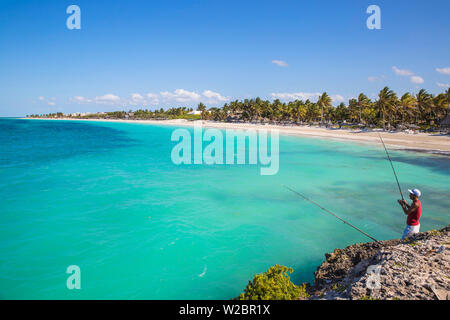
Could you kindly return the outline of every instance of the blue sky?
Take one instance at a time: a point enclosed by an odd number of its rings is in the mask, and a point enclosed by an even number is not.
[[[20,116],[32,113],[106,111],[143,106],[150,109],[169,106],[196,106],[200,100],[209,106],[222,105],[226,100],[259,97],[267,99],[280,98],[284,100],[313,96],[326,90],[338,103],[363,92],[373,98],[381,88],[387,85],[399,93],[425,88],[432,93],[441,93],[450,82],[450,2],[446,0],[420,1],[366,1],[362,0],[324,1],[233,1],[168,1],[124,1],[0,0],[0,116]],[[376,3],[381,9],[381,30],[370,30],[366,27],[367,7]],[[81,9],[81,30],[68,30],[66,7],[76,3]]]

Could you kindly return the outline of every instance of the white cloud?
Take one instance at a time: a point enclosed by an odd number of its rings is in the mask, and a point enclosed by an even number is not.
[[[194,91],[189,91],[182,89],[177,89],[173,92],[167,92],[169,91],[160,92],[160,96],[165,103],[197,103],[202,101],[209,104],[217,104],[225,102],[230,100],[230,98],[224,96],[217,92],[210,90],[205,90],[200,94]],[[156,95],[151,98],[157,99]]]
[[[272,63],[277,65],[281,67],[287,67],[288,65],[285,61],[281,60],[272,60]]]
[[[450,86],[450,84],[442,83],[437,82],[436,85],[442,88],[449,88]]]
[[[331,97],[334,102],[344,102],[345,100],[346,99],[342,96],[338,94],[334,95],[331,96]]]
[[[369,76],[368,79],[369,82],[376,82],[385,80],[387,78],[383,75],[379,76]]]
[[[302,92],[299,92],[295,93],[272,93],[271,95],[273,99],[278,99],[284,102],[287,102],[297,100],[302,100],[304,101],[309,100],[314,102],[318,100],[318,97],[322,94],[320,93],[312,93]],[[341,95],[337,94],[330,96],[334,103],[335,102],[344,102],[346,98]]]
[[[160,94],[164,101],[168,102],[173,101],[181,103],[185,103],[194,102],[200,101],[201,95],[195,92],[188,91],[183,89],[176,89],[173,93],[168,91],[160,92]]]
[[[304,100],[313,100],[317,99],[320,94],[321,93],[314,93],[299,92],[295,93],[272,93],[271,95],[273,99],[278,99],[282,101]]]
[[[118,96],[113,94],[107,94],[93,98],[88,98],[81,96],[76,96],[70,99],[70,101],[82,104],[94,103],[99,104],[108,104],[115,105],[119,104],[123,106],[129,105],[132,106],[154,106],[160,104],[161,100],[168,108],[173,105],[188,104],[193,105],[202,102],[213,105],[220,104],[230,100],[230,98],[211,90],[205,90],[201,93],[190,91],[183,89],[177,89],[172,92],[166,91],[160,92],[159,94],[153,93],[148,93],[144,95],[137,93],[132,93],[128,99],[122,99]]]
[[[70,100],[81,104],[86,103],[91,103],[92,101],[92,99],[87,98],[80,96],[76,96],[74,97]]]
[[[128,102],[128,104],[133,105],[146,105],[146,100],[141,94],[137,93],[132,93]]]
[[[206,102],[208,103],[215,104],[222,102],[225,102],[230,100],[230,98],[222,96],[221,94],[210,90],[207,90],[203,91],[202,95],[207,98]]]
[[[411,82],[416,84],[420,84],[424,83],[424,79],[422,77],[418,76],[411,76],[410,81],[411,79]]]
[[[411,71],[406,69],[400,69],[395,66],[392,67],[392,68],[394,72],[398,75],[403,76],[412,76],[415,74]]]
[[[91,103],[102,104],[115,104],[120,102],[121,101],[120,97],[117,96],[113,94],[106,94],[102,96],[96,96],[95,98],[91,98],[80,96],[74,96],[74,97],[69,100],[80,104],[87,104]]]
[[[443,74],[450,75],[450,67],[446,67],[448,68],[436,68],[435,70],[439,73]]]
[[[39,95],[38,100],[43,102],[47,104],[49,106],[55,106],[56,104],[56,99],[55,97],[47,98],[43,97],[45,96],[40,96]]]
[[[146,97],[152,99],[154,99],[158,97],[158,95],[153,93],[150,93],[146,94]]]
[[[117,103],[120,101],[120,97],[117,96],[113,94],[104,94],[106,95],[94,97],[96,98],[94,100],[96,103],[103,104]]]
[[[159,98],[157,94],[151,93],[147,93],[146,96],[146,104],[149,105],[155,105],[159,104]]]
[[[419,76],[414,74],[412,71],[405,69],[400,69],[394,66],[392,68],[394,72],[398,75],[403,76],[409,76],[411,82],[416,84],[420,84],[424,83],[424,79],[423,78]]]
[[[92,98],[85,97],[81,96],[74,96],[74,97],[70,99],[70,101],[75,102],[79,104],[88,104],[92,103],[101,104],[113,104],[118,103],[122,100],[119,97],[113,94],[106,94],[102,96],[98,96],[92,99]]]
[[[132,93],[131,96],[131,100],[136,101],[136,102],[143,101],[144,99],[144,98],[141,94],[137,93]]]

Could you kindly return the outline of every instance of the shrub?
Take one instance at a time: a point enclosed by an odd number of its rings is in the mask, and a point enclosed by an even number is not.
[[[407,245],[410,245],[408,246],[414,247],[419,245],[421,244],[417,241],[413,241]]]
[[[288,268],[277,264],[263,274],[258,274],[254,276],[253,281],[249,281],[249,282],[243,293],[239,296],[238,300],[289,300],[298,299],[302,297],[306,298],[310,296],[306,293],[306,285],[297,286],[293,283],[290,280],[289,274],[293,272],[293,268]]]
[[[436,236],[440,234],[441,232],[438,230],[431,230],[429,231],[432,236]]]
[[[338,283],[337,283],[335,284],[334,284],[332,288],[333,290],[338,292],[341,293],[345,291],[346,291],[347,287],[342,285]]]

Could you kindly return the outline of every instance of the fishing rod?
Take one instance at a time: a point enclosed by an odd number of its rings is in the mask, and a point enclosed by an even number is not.
[[[363,234],[376,242],[380,242],[374,238],[358,228],[338,216],[320,205],[312,200],[303,195],[296,191],[288,187],[289,186],[282,185],[282,186],[301,197],[306,200],[314,204],[320,208],[324,211],[332,215],[338,219],[342,221],[346,224],[350,226]]]
[[[380,134],[378,134],[384,147],[387,157],[390,163],[396,180],[398,187],[402,200],[404,200],[404,199],[399,182],[397,175],[395,170],[391,159],[387,149],[383,140]]]

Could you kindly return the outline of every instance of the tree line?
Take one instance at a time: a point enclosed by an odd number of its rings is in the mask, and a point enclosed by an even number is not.
[[[207,120],[282,123],[290,123],[303,124],[307,123],[328,124],[344,123],[376,127],[381,127],[387,129],[395,127],[418,127],[425,129],[436,127],[449,114],[450,94],[450,89],[437,95],[433,95],[422,89],[415,95],[407,92],[400,97],[391,89],[385,87],[379,92],[377,99],[373,101],[362,93],[356,98],[350,99],[347,105],[341,103],[337,106],[333,107],[331,97],[325,92],[318,96],[317,102],[297,100],[285,103],[277,99],[272,102],[258,98],[240,101],[236,100],[226,104],[221,108],[211,108],[207,110],[203,104],[198,105],[198,110],[202,111],[201,118]]]
[[[391,88],[385,87],[379,93],[376,99],[372,100],[362,93],[356,98],[349,99],[348,105],[341,103],[337,106],[332,105],[332,98],[325,92],[319,95],[317,101],[304,100],[298,100],[287,102],[282,102],[277,99],[271,101],[258,98],[254,99],[237,100],[227,103],[222,107],[213,107],[208,109],[202,102],[197,107],[198,114],[194,114],[193,109],[184,107],[154,110],[145,109],[88,114],[72,115],[71,117],[80,118],[127,119],[198,119],[220,121],[283,124],[316,124],[329,125],[333,124],[376,127],[388,129],[397,128],[397,129],[414,128],[425,130],[436,128],[449,113],[450,95],[450,88],[444,92],[437,95],[430,94],[424,88],[416,94],[406,93],[399,97]],[[28,117],[70,117],[60,113],[43,115],[32,115]]]

